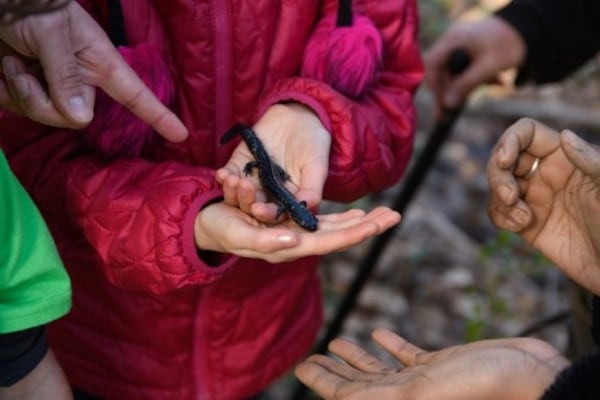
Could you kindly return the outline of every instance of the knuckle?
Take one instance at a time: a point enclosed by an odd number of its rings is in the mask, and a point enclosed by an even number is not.
[[[59,69],[59,72],[56,78],[56,82],[62,90],[69,90],[79,88],[84,82],[80,69],[76,62],[73,60],[65,62]]]
[[[137,109],[141,105],[140,100],[143,96],[144,92],[142,88],[139,89],[132,93],[132,95],[125,98],[122,103],[125,107],[131,110],[133,110]],[[160,116],[157,117],[160,118]]]
[[[529,117],[522,117],[517,120],[517,122],[512,126],[516,127],[520,127],[534,129],[535,125],[535,120]]]

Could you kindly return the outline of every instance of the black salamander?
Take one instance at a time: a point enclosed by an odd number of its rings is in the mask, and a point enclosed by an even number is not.
[[[284,186],[284,182],[289,181],[289,176],[284,169],[272,161],[264,146],[252,128],[240,123],[236,124],[224,134],[220,141],[221,144],[227,143],[239,133],[256,160],[247,163],[244,168],[244,172],[246,176],[251,174],[254,168],[258,168],[258,176],[263,188],[270,200],[275,202],[278,206],[276,217],[277,219],[285,211],[290,218],[300,226],[309,231],[316,231],[318,228],[318,219],[308,210],[304,201],[298,202],[290,191]]]

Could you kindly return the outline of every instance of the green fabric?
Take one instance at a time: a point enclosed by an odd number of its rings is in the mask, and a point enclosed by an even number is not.
[[[45,324],[67,314],[71,305],[71,290],[70,281],[58,254],[54,243],[42,217],[30,198],[10,170],[4,155],[0,151],[0,334],[17,331]]]

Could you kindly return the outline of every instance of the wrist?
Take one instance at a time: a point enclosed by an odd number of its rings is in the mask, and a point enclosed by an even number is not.
[[[213,240],[208,228],[210,225],[208,220],[210,216],[209,214],[211,206],[214,206],[215,203],[210,203],[201,209],[196,216],[194,223],[194,240],[197,251],[220,251],[216,245],[215,241]]]
[[[531,354],[521,354],[526,356],[522,358],[523,361],[520,368],[510,368],[505,370],[504,376],[500,376],[497,383],[498,399],[537,400],[541,398],[548,387],[550,387],[562,370],[568,365],[568,361],[562,357],[558,357],[542,362]],[[509,386],[506,382],[512,382]]]
[[[297,120],[306,117],[318,119],[317,115],[311,108],[304,104],[292,101],[285,101],[287,102],[282,102],[271,105],[257,123],[257,126],[263,120],[271,121],[271,120],[280,122],[283,125],[287,125],[288,121],[293,123]]]

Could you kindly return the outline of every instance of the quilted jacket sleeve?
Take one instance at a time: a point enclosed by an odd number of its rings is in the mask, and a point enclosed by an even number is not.
[[[105,164],[82,151],[81,144],[81,132],[40,127],[30,122],[0,114],[0,129],[8,135],[2,137],[2,145],[7,147],[10,161],[14,171],[35,200],[45,217],[52,221],[51,227],[63,247],[68,245],[62,235],[62,229],[75,230],[77,235],[83,234],[100,259],[99,265],[110,282],[119,287],[158,294],[186,286],[208,284],[219,278],[234,261],[234,256],[214,255],[209,261],[199,257],[195,247],[193,226],[196,215],[204,205],[221,197],[222,193],[214,178],[212,170],[190,166],[180,162],[147,161],[142,159],[120,160]]]
[[[498,16],[504,19],[519,32],[527,44],[528,52],[526,62],[520,72],[518,83],[531,80],[539,83],[544,83],[560,80],[590,59],[600,48],[600,2],[593,0],[514,0],[505,7],[497,12]]]
[[[213,171],[176,162],[150,162],[139,159],[131,160],[120,160],[107,165],[102,165],[92,159],[80,159],[72,164],[68,175],[66,204],[68,216],[79,226],[100,257],[109,281],[117,286],[160,293],[192,284],[208,284],[219,278],[234,257],[222,255],[210,260],[211,266],[197,254],[194,238],[194,223],[196,215],[205,204],[219,198],[222,194],[213,177]]]
[[[275,103],[285,101],[296,101],[311,107],[319,116],[323,124],[332,133],[332,145],[328,180],[325,187],[324,198],[336,201],[351,201],[371,192],[377,192],[395,183],[401,176],[410,159],[416,122],[416,117],[413,96],[423,77],[423,69],[417,37],[418,19],[415,0],[398,0],[382,2],[370,2],[366,10],[369,17],[381,32],[384,50],[382,67],[378,74],[377,81],[364,98],[357,100],[350,99],[322,82],[300,77],[285,79],[276,82],[262,97],[260,106],[262,111]],[[335,7],[326,7],[324,14],[335,12]]]

